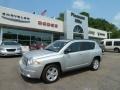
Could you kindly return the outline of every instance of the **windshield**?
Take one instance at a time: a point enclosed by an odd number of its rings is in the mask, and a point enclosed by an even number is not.
[[[56,41],[46,47],[45,50],[54,51],[54,52],[58,52],[69,42],[61,41]]]
[[[6,41],[2,42],[2,45],[20,45],[16,42],[11,42]]]

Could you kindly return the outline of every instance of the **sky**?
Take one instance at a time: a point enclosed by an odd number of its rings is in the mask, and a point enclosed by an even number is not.
[[[59,13],[62,12],[67,11],[65,10],[70,10],[74,12],[79,13],[85,11],[89,13],[91,17],[100,18],[105,19],[114,24],[120,28],[120,0],[0,0],[0,5],[3,6],[10,8],[12,8],[24,11],[29,12],[31,13],[35,11],[37,13],[35,14],[40,14],[42,11],[47,10],[46,16],[51,17],[58,17]]]

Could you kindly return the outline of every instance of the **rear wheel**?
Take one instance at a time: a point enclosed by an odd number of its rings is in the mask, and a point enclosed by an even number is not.
[[[96,57],[96,60],[95,58],[91,64],[91,69],[94,71],[98,70],[100,66],[100,62]]]
[[[42,74],[42,80],[46,83],[51,83],[57,81],[59,79],[60,71],[59,67],[56,65],[49,65],[47,66],[46,66]]]
[[[115,48],[114,51],[116,53],[120,52],[119,48]]]

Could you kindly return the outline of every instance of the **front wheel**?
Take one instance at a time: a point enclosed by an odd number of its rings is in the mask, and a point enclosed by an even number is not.
[[[98,59],[94,59],[91,65],[91,69],[94,71],[98,70],[100,66],[100,61]]]
[[[56,65],[50,65],[46,66],[42,74],[42,80],[46,83],[50,83],[54,82],[58,80],[60,74],[60,70],[58,66]]]

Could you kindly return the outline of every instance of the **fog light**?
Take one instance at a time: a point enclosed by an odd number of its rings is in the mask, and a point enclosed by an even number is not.
[[[30,74],[27,74],[27,77],[31,77]]]

